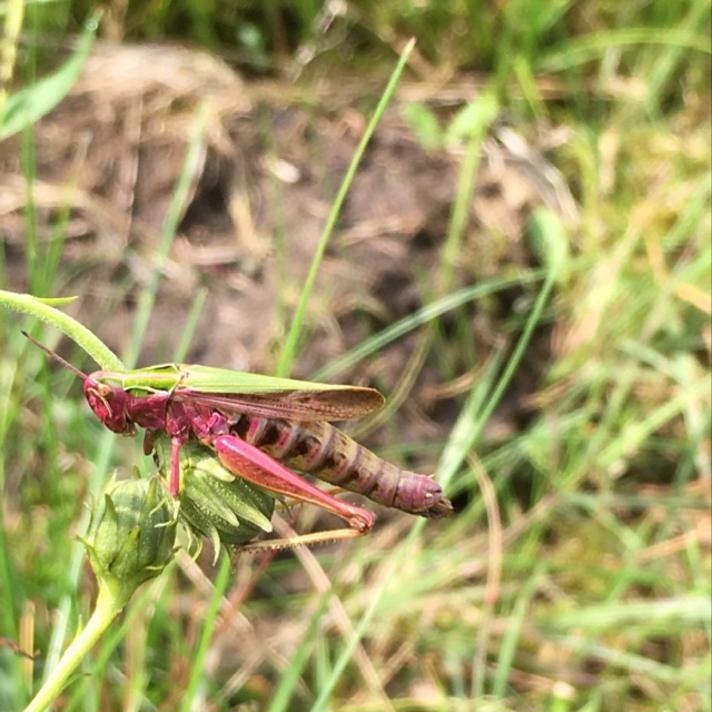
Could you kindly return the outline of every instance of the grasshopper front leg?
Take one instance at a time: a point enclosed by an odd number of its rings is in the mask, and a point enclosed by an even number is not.
[[[171,471],[169,483],[169,492],[172,497],[178,497],[180,489],[180,452],[184,443],[184,439],[174,435],[171,439]]]
[[[288,469],[262,451],[234,435],[221,435],[216,438],[213,444],[222,465],[236,476],[267,490],[313,504],[329,511],[344,519],[354,531],[365,534],[374,525],[375,517],[371,512],[331,496]]]

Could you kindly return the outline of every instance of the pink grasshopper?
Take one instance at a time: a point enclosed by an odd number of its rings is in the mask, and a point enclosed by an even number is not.
[[[154,435],[166,434],[171,440],[169,492],[176,497],[180,490],[180,452],[186,441],[197,442],[213,450],[222,466],[235,476],[273,493],[319,506],[343,518],[356,535],[367,532],[376,520],[372,512],[332,496],[284,466],[281,462],[338,486],[357,492],[383,505],[427,517],[450,515],[453,507],[443,495],[441,487],[429,476],[402,470],[381,459],[327,422],[360,417],[381,407],[385,398],[376,390],[363,387],[321,384],[196,365],[167,364],[126,371],[98,371],[87,375],[28,337],[83,380],[83,390],[89,405],[100,421],[115,433],[133,435],[137,425],[146,429],[144,448],[147,455],[153,450]]]

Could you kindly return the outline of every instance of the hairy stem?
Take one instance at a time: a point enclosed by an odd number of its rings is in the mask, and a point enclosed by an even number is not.
[[[0,290],[0,305],[29,315],[41,320],[60,330],[90,355],[103,369],[117,371],[124,370],[123,363],[101,340],[88,329],[70,316],[57,309],[52,305],[61,305],[73,302],[75,298],[42,299],[29,294],[23,294]]]

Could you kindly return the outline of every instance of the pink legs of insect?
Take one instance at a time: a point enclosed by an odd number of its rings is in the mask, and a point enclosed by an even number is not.
[[[171,468],[169,484],[169,492],[172,497],[176,497],[179,495],[180,485],[180,450],[183,443],[180,438],[174,436],[171,440]]]
[[[216,438],[213,445],[223,466],[236,476],[267,490],[319,506],[343,518],[353,530],[364,533],[371,529],[375,521],[373,513],[332,496],[313,485],[288,469],[254,446],[233,435],[221,435]]]

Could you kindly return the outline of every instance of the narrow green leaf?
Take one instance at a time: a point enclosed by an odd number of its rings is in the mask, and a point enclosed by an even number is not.
[[[343,354],[313,374],[312,378],[317,381],[325,381],[352,367],[362,360],[384,348],[406,334],[448,312],[476,299],[490,295],[513,286],[527,284],[541,279],[544,273],[539,270],[528,271],[511,278],[496,279],[469,286],[434,301],[370,337],[357,346]]]
[[[537,63],[538,72],[560,72],[598,59],[611,48],[630,49],[637,45],[650,45],[664,47],[677,47],[710,55],[709,39],[700,34],[694,35],[688,31],[666,28],[634,27],[625,27],[575,37],[554,48],[547,54],[543,54]]]
[[[331,208],[329,216],[312,261],[290,329],[277,368],[277,376],[287,375],[293,361],[302,329],[308,303],[324,253],[334,230],[349,188],[369,142],[385,110],[391,99],[407,61],[415,45],[415,40],[411,39],[406,45],[394,70],[354,155]]]
[[[443,140],[443,130],[435,113],[425,104],[421,102],[413,102],[406,105],[402,111],[403,118],[422,146],[427,149],[435,149],[441,147]]]
[[[52,306],[61,306],[71,304],[79,298],[76,296],[72,296],[70,297],[59,297],[51,298],[33,297],[38,301],[44,304]]]
[[[225,554],[222,559],[215,583],[209,608],[206,614],[203,628],[198,646],[193,658],[193,663],[188,687],[182,697],[181,712],[189,712],[196,708],[195,703],[200,701],[196,699],[199,693],[200,685],[204,678],[205,670],[205,660],[215,627],[222,599],[228,584],[230,576],[230,558]]]
[[[33,85],[19,91],[8,98],[0,112],[0,141],[18,133],[35,122],[55,108],[70,91],[74,85],[90,53],[98,24],[96,18],[92,18],[87,24],[74,53],[58,71]]]

